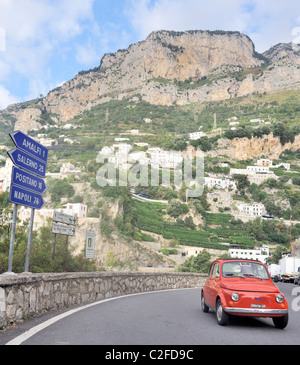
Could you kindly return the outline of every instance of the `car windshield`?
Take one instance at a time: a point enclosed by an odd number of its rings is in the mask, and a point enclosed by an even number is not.
[[[264,265],[261,264],[256,262],[240,261],[231,261],[223,263],[222,267],[222,271],[223,277],[252,277],[267,280],[269,279],[269,275]]]

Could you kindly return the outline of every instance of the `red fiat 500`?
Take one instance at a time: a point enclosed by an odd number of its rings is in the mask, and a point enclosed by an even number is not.
[[[261,317],[272,317],[275,327],[283,329],[288,325],[288,304],[284,296],[273,282],[266,267],[263,263],[256,261],[237,259],[218,259],[211,264],[208,278],[202,290],[201,301],[202,310],[207,313],[210,308],[216,312],[217,321],[219,325],[226,325],[230,315]]]

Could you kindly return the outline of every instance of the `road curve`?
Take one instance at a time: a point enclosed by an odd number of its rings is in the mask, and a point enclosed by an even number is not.
[[[279,330],[274,327],[271,319],[260,319],[232,317],[228,326],[224,327],[217,326],[214,312],[203,313],[200,307],[200,289],[187,289],[134,295],[106,300],[70,310],[42,321],[36,326],[34,321],[20,326],[15,334],[10,330],[0,336],[1,343],[9,345],[149,345],[157,346],[188,345],[237,345],[300,344],[300,317],[298,312],[290,310],[290,319],[288,327],[284,330]],[[290,306],[293,299],[292,292],[294,285],[278,283],[280,288],[286,296]],[[5,342],[5,337],[10,340]]]

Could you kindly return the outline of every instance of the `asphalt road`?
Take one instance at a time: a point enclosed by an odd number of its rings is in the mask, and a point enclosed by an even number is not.
[[[95,303],[87,307],[76,308],[30,320],[16,327],[0,333],[0,344],[37,345],[144,345],[152,346],[199,345],[281,345],[285,344],[300,345],[300,287],[287,283],[276,283],[280,290],[285,294],[290,306],[290,317],[287,329],[281,330],[275,328],[271,319],[261,319],[232,317],[228,326],[224,327],[217,326],[214,312],[203,313],[200,306],[200,289],[194,289],[153,293],[131,296]],[[293,291],[298,290],[298,295]]]

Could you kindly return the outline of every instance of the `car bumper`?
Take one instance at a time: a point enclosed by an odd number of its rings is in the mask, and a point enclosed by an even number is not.
[[[225,311],[230,314],[243,315],[249,315],[268,316],[283,316],[287,314],[288,314],[288,309],[271,309],[251,308],[245,308],[231,307],[227,307],[226,306]]]

